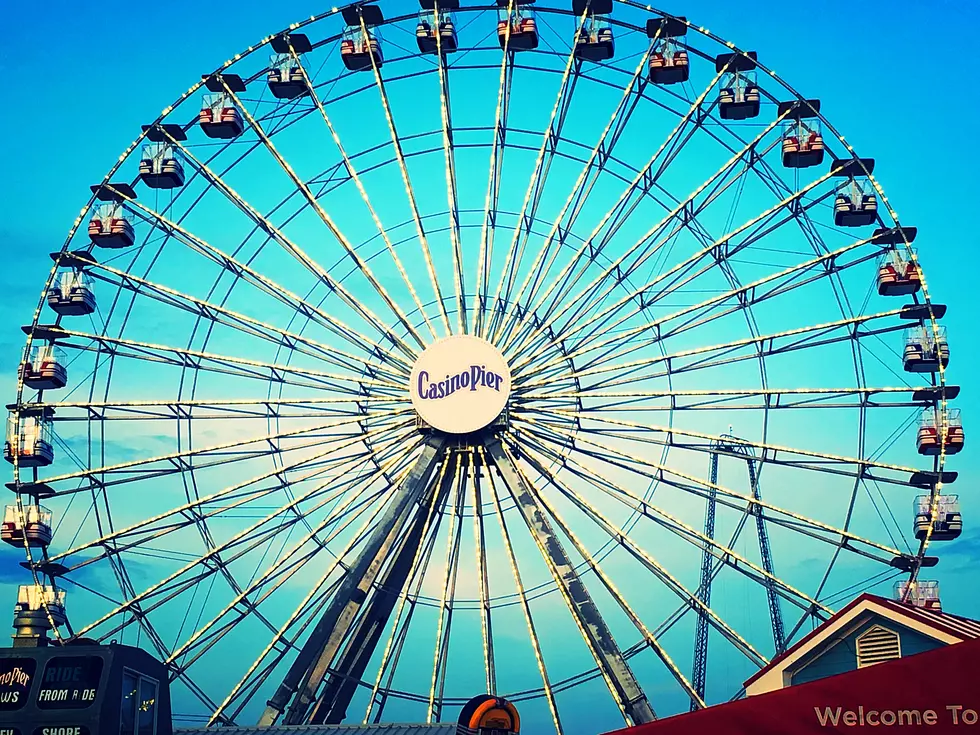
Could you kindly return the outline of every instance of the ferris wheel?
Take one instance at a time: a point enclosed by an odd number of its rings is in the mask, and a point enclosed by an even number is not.
[[[737,697],[741,682],[860,591],[892,592],[911,605],[939,606],[935,543],[957,537],[963,526],[946,459],[964,446],[955,386],[946,382],[949,346],[915,251],[916,228],[901,223],[874,175],[874,160],[858,154],[826,119],[819,100],[800,95],[764,65],[764,52],[744,51],[691,22],[628,0],[579,0],[552,8],[515,0],[479,7],[424,0],[417,11],[398,3],[356,4],[330,10],[263,39],[197,81],[136,137],[93,191],[54,260],[27,334],[3,452],[13,468],[2,538],[26,554],[15,614],[17,636],[141,645],[167,664],[176,712],[188,724],[446,721],[477,692],[496,693],[520,704],[526,728],[574,732],[578,721],[609,729]]]

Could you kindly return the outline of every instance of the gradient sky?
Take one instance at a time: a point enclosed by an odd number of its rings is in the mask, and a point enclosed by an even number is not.
[[[980,30],[980,8],[970,1],[923,3],[876,0],[846,4],[825,2],[776,4],[765,0],[738,3],[704,0],[686,5],[671,3],[662,9],[682,15],[746,49],[757,49],[760,59],[805,96],[821,98],[824,113],[863,156],[876,158],[876,173],[904,224],[920,228],[916,243],[934,301],[950,306],[946,319],[953,359],[946,379],[964,387],[956,405],[963,410],[968,450],[948,462],[961,475],[955,487],[963,504],[965,535],[940,549],[942,561],[934,576],[942,582],[945,609],[980,618],[980,592],[976,583],[975,560],[980,553],[980,501],[975,493],[980,466],[973,448],[980,435],[980,401],[974,379],[980,346],[974,336],[978,317],[977,282],[976,172],[980,164],[976,140],[980,107],[973,86],[976,35]],[[7,298],[0,307],[7,326],[0,332],[0,387],[13,399],[13,375],[24,338],[18,326],[28,321],[50,265],[47,253],[61,249],[65,234],[94,184],[149,120],[207,71],[268,33],[324,9],[324,5],[303,0],[286,5],[245,0],[227,5],[175,0],[165,6],[139,7],[117,0],[107,0],[93,10],[74,2],[51,2],[42,8],[20,3],[1,10],[6,41],[0,52],[0,72],[8,102],[0,110],[0,134],[6,142],[0,165],[0,201],[7,216],[0,220],[0,243],[7,260],[0,277]],[[1,604],[12,603],[13,585],[3,582]]]

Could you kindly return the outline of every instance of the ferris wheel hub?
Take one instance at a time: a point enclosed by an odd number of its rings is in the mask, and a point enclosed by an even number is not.
[[[431,427],[449,434],[469,434],[489,426],[504,411],[511,392],[511,378],[509,365],[500,350],[484,339],[470,335],[454,335],[434,342],[425,349],[414,364],[409,381],[409,390],[413,406],[422,420]]]

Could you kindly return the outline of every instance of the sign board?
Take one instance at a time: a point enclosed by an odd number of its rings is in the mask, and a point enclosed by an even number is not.
[[[99,688],[103,666],[103,658],[87,656],[59,656],[49,660],[44,669],[36,696],[36,704],[39,709],[83,709],[94,703]]]
[[[467,434],[489,426],[505,409],[511,390],[510,369],[501,352],[487,341],[471,335],[454,335],[435,342],[423,351],[413,367],[409,387],[412,403],[422,420],[434,428],[450,434]]]
[[[25,706],[32,685],[36,679],[37,662],[33,659],[19,656],[0,660],[0,711],[12,711],[21,709]]]
[[[115,644],[105,646],[80,645],[0,649],[0,735],[135,735],[139,732],[154,732],[158,735],[173,735],[167,671],[163,665],[141,649]]]
[[[932,735],[953,735],[980,732],[980,688],[977,684],[977,662],[980,658],[980,639],[968,641],[732,702],[618,731],[615,735],[689,735],[694,732],[715,735],[815,735],[839,732],[860,734],[928,732]]]

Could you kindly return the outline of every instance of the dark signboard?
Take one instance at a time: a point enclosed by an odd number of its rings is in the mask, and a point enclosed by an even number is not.
[[[93,705],[96,699],[103,666],[103,659],[98,656],[57,656],[49,660],[45,666],[36,696],[36,704],[39,709],[82,709]],[[48,735],[72,735],[71,733],[59,734],[52,733]]]
[[[0,735],[173,735],[167,668],[143,649],[118,644],[98,645],[85,643],[80,645],[0,648]]]
[[[0,660],[0,711],[7,711],[18,710],[26,704],[29,692],[35,678],[37,663],[34,659],[22,657],[8,658]]]

